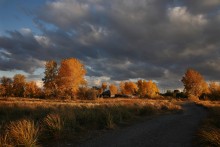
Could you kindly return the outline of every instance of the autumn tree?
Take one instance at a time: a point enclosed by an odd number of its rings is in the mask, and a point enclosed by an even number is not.
[[[159,94],[159,89],[156,84],[156,82],[155,84],[152,80],[148,81],[142,80],[138,80],[137,84],[138,86],[138,93],[140,97],[148,97],[152,98],[156,96],[157,96],[158,92]]]
[[[125,82],[125,88],[126,94],[128,94],[132,95],[136,93],[138,89],[137,85],[133,82]]]
[[[146,90],[146,95],[151,98],[155,97],[155,95],[156,97],[159,92],[159,89],[156,84],[156,83],[151,80],[147,82],[146,82],[144,86],[144,87]]]
[[[84,65],[78,60],[74,58],[70,58],[68,59],[62,60],[61,63],[60,67],[58,70],[57,82],[59,90],[60,90],[61,95],[63,95],[73,97],[75,96],[77,92],[80,85],[86,84],[84,77],[86,73],[86,71]]]
[[[122,94],[131,95],[135,94],[136,93],[138,89],[137,85],[133,82],[129,81],[130,82],[121,82],[120,85],[120,89]]]
[[[219,100],[220,98],[220,84],[216,82],[211,82],[209,85],[209,91],[208,95],[211,101],[212,100]]]
[[[147,93],[146,92],[146,81],[144,80],[138,80],[137,83],[138,89],[138,93],[140,97],[145,97]]]
[[[109,87],[109,89],[112,95],[113,95],[117,94],[118,90],[117,86],[116,86],[113,84],[112,83]]]
[[[39,97],[41,94],[41,90],[37,85],[35,81],[29,81],[31,82],[27,82],[25,85],[25,89],[24,94],[25,97],[34,98]]]
[[[6,90],[4,86],[0,84],[0,96],[5,96],[6,94]]]
[[[14,74],[12,86],[13,88],[13,93],[15,97],[23,97],[24,95],[25,85],[26,81],[25,80],[25,76],[21,74],[16,74],[15,76]]]
[[[5,95],[3,96],[9,97],[7,96],[12,96],[12,79],[8,77],[3,76],[1,79],[2,86],[4,87],[5,91]]]
[[[57,80],[56,82],[58,72],[57,65],[57,63],[55,61],[51,60],[52,61],[47,61],[45,65],[45,71],[44,73],[45,75],[43,79],[42,78],[43,82],[44,90],[46,96],[56,96],[57,90]]]
[[[189,97],[193,96],[198,97],[203,93],[206,93],[208,90],[208,86],[203,77],[200,73],[192,69],[188,69],[182,79],[182,81],[184,85],[184,89],[186,92],[186,93]]]
[[[120,92],[121,94],[125,94],[125,83],[124,82],[120,82],[119,89],[120,87]]]
[[[104,91],[107,89],[108,85],[106,82],[103,82],[101,86],[103,92]]]

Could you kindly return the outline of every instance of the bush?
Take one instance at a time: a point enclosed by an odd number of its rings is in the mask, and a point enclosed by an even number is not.
[[[215,127],[212,127],[204,129],[199,132],[199,137],[201,138],[200,143],[204,145],[213,146],[220,146],[220,129]]]
[[[8,134],[9,133],[3,133],[5,134],[1,134],[0,139],[0,147],[13,147],[12,143],[11,145],[10,142],[10,138]]]
[[[8,127],[8,137],[9,135],[12,139],[13,144],[16,146],[21,146],[30,147],[37,146],[37,143],[39,135],[39,127],[36,125],[35,125],[33,121],[24,119],[23,120],[15,121],[16,122],[11,122]]]
[[[88,100],[95,100],[97,97],[97,90],[93,89],[85,88],[86,87],[83,87],[79,88],[77,95],[78,100],[79,99]]]
[[[61,119],[60,115],[56,114],[50,114],[46,116],[46,119],[45,117],[43,121],[44,127],[46,132],[48,132],[48,137],[56,138],[57,139],[61,137],[61,134],[63,130],[64,125],[64,121]]]

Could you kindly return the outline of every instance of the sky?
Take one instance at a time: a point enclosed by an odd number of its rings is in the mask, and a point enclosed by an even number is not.
[[[86,67],[87,71],[86,78],[88,81],[89,85],[98,85],[102,82],[117,83],[121,81],[128,80],[134,81],[138,79],[152,80],[156,82],[161,90],[170,89],[181,89],[183,86],[181,79],[187,69],[192,68],[198,71],[204,76],[207,81],[220,81],[220,20],[220,0],[125,0],[18,0],[0,0],[0,76],[12,76],[18,73],[26,75],[28,80],[36,80],[39,84],[43,76],[45,62],[49,60],[56,60],[59,64],[62,59],[73,57],[79,59]]]

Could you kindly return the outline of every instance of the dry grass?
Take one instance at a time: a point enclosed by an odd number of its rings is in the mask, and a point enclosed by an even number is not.
[[[59,139],[63,130],[64,125],[64,121],[61,118],[59,114],[49,114],[44,118],[43,123],[43,125],[45,129],[45,133],[46,132],[45,134],[49,134],[48,135],[56,139]]]
[[[0,146],[4,144],[11,144],[11,142],[15,142],[18,144],[36,144],[38,138],[39,142],[42,146],[45,142],[62,141],[67,139],[76,140],[80,137],[80,134],[84,134],[91,130],[113,129],[123,124],[135,121],[139,117],[159,114],[169,112],[180,111],[181,107],[174,102],[167,100],[157,100],[135,99],[100,99],[92,101],[88,100],[78,100],[72,101],[31,99],[18,98],[20,99],[10,98],[8,99],[0,98],[0,124],[3,124],[2,130],[7,134],[3,137],[1,137]],[[33,123],[37,122],[41,125],[41,129]],[[4,129],[6,125],[10,129]],[[14,138],[8,140],[8,136]],[[0,135],[3,135],[0,130]]]
[[[200,101],[196,103],[208,109],[208,117],[206,118],[198,131],[198,136],[197,134],[196,140],[195,142],[196,146],[208,146],[219,147],[220,145],[220,101]]]
[[[8,132],[4,132],[6,133],[2,133],[0,137],[0,147],[13,147],[13,145],[11,143],[10,138],[8,134]]]
[[[201,138],[200,143],[201,144],[205,146],[214,146],[219,147],[220,145],[220,129],[215,127],[212,127],[208,128],[203,128],[203,129],[199,131],[198,136]]]
[[[6,138],[6,140],[9,135],[12,141],[15,146],[35,147],[37,146],[37,143],[39,135],[39,127],[36,125],[35,125],[33,121],[24,119],[19,121],[11,122],[8,126],[8,130]],[[7,142],[7,140],[5,141]]]

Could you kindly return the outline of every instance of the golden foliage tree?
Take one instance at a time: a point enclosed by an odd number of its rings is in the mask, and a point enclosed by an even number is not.
[[[158,92],[159,94],[159,89],[156,84],[157,83],[155,83],[151,80],[147,82],[148,81],[142,80],[138,80],[137,84],[138,88],[138,92],[140,97],[152,97],[150,98],[157,96]]]
[[[15,76],[14,74],[13,81],[13,85],[12,83],[13,87],[13,92],[14,96],[19,97],[23,97],[24,95],[25,85],[26,81],[25,80],[25,76],[21,74],[16,74]]]
[[[103,92],[104,91],[107,89],[108,85],[106,82],[103,82],[101,86]]]
[[[116,85],[112,84],[109,86],[109,89],[112,95],[114,95],[118,93],[118,89]]]
[[[159,92],[159,88],[157,87],[156,83],[151,80],[147,82],[146,81],[144,88],[146,88],[146,92],[147,96],[152,98],[156,96]]]
[[[125,88],[126,94],[131,94],[132,95],[136,93],[138,89],[137,85],[133,82],[125,82]]]
[[[125,94],[125,83],[124,82],[120,82],[120,86],[119,84],[121,94]]]
[[[37,85],[35,81],[29,81],[31,82],[27,82],[25,85],[25,87],[24,96],[27,97],[34,98],[35,97],[39,97],[41,93],[41,90]]]
[[[120,85],[120,89],[122,94],[131,95],[135,94],[136,93],[138,89],[137,85],[133,82],[129,81],[131,82],[121,82]]]
[[[0,84],[0,96],[5,96],[6,94],[6,90],[4,86]]]
[[[145,87],[146,83],[146,81],[144,80],[138,80],[137,83],[138,89],[138,93],[140,97],[145,97],[146,95],[146,87],[145,89],[146,85]]]
[[[77,92],[80,85],[82,85],[86,84],[84,77],[86,73],[86,71],[83,64],[78,60],[74,58],[68,58],[70,59],[65,59],[61,61],[61,64],[59,70],[58,68],[58,72],[57,81],[58,87],[62,95],[64,94],[65,95],[73,97],[75,96]]]
[[[209,98],[212,100],[219,100],[220,98],[220,84],[216,82],[211,82],[209,85]]]
[[[2,86],[4,87],[5,91],[5,95],[3,96],[9,97],[7,96],[12,96],[13,95],[12,92],[12,79],[8,77],[3,76],[1,79]]]
[[[203,77],[200,73],[192,69],[188,69],[182,79],[182,81],[184,85],[184,90],[185,90],[187,95],[189,96],[193,96],[198,97],[203,93],[207,93],[208,89],[208,86]]]
[[[43,87],[44,85],[44,91],[46,96],[56,96],[57,89],[57,85],[56,80],[58,72],[57,65],[57,63],[55,61],[51,60],[52,61],[47,61],[45,65],[45,70],[44,74],[45,74],[44,78],[42,79],[44,84]]]

